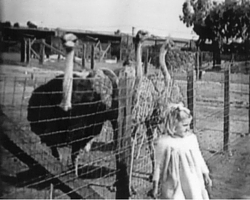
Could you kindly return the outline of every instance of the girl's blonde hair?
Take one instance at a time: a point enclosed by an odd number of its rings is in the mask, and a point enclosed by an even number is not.
[[[169,110],[170,111],[166,113],[164,132],[165,133],[171,136],[174,136],[175,132],[175,130],[177,123],[182,121],[186,119],[188,119],[192,120],[192,116],[189,109],[185,107],[183,106],[185,105],[175,104],[177,105],[172,105]]]

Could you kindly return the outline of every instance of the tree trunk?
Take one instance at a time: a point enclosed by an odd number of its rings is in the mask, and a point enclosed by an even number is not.
[[[219,43],[218,41],[213,41],[213,70],[218,71],[222,70],[221,69],[221,53]]]

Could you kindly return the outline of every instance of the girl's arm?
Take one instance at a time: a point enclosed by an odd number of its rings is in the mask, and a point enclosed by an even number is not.
[[[212,186],[212,181],[209,175],[209,170],[205,161],[201,153],[199,146],[198,140],[195,134],[195,142],[196,152],[197,158],[201,166],[201,172],[202,170],[204,180],[206,185],[210,187]]]
[[[150,192],[150,196],[153,196],[151,197],[155,198],[157,197],[159,181],[161,172],[161,166],[164,159],[164,154],[165,150],[164,139],[160,138],[156,141],[155,146],[155,166],[153,174],[153,188]]]
[[[199,161],[201,169],[203,174],[209,174],[209,170],[205,161],[201,153],[199,146],[198,140],[196,136],[197,135],[193,135],[195,136],[195,149],[198,161]]]

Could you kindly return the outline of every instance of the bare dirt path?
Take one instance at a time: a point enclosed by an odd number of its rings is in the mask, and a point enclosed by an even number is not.
[[[227,154],[218,155],[211,160],[208,164],[210,168],[213,181],[213,186],[210,192],[211,196],[211,199],[240,199],[244,198],[246,199],[250,199],[250,136],[249,134],[245,136],[238,139],[234,146],[230,147],[231,153],[225,153]]]

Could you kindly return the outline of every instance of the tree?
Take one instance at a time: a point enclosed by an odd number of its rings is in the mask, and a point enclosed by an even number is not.
[[[209,14],[214,7],[218,6],[218,4],[214,2],[211,1],[213,0],[187,0],[183,5],[182,12],[183,10],[183,16],[180,16],[180,20],[188,27],[193,27],[193,31],[199,36],[199,38],[197,42],[197,47],[199,48],[205,45],[206,40],[208,40],[212,41],[212,45],[211,46],[213,50],[213,55],[214,53],[213,60],[214,68],[217,68],[214,66],[220,66],[214,64],[220,64],[220,47],[219,49],[220,44],[219,39],[209,26],[206,25],[206,19]]]
[[[211,40],[214,54],[214,64],[220,64],[220,53],[226,50],[226,46],[231,53],[235,51],[235,47],[231,44],[237,41],[243,41],[243,44],[245,44],[245,50],[247,49],[246,44],[250,43],[249,42],[250,28],[250,5],[249,1],[242,3],[238,3],[234,2],[228,3],[223,2],[219,4],[210,0],[187,0],[183,5],[183,16],[180,17],[181,21],[188,27],[192,26],[194,31],[199,37],[197,44],[198,46],[202,46],[206,40]]]

